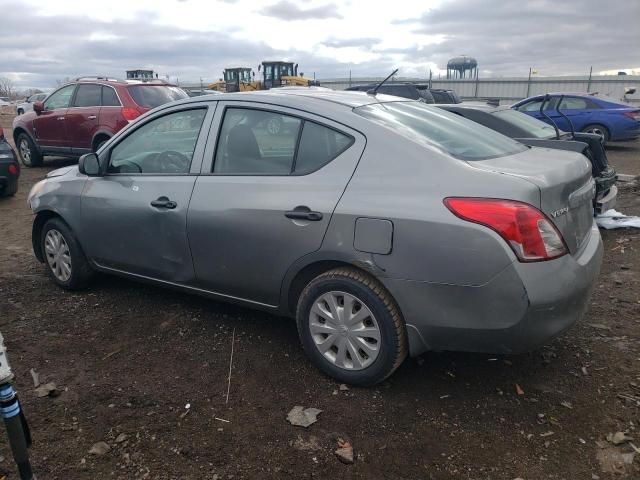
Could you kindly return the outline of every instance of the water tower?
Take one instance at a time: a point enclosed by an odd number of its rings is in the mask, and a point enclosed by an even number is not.
[[[463,55],[450,59],[447,64],[447,79],[464,79],[466,78],[473,79],[478,77],[478,64],[475,58]]]

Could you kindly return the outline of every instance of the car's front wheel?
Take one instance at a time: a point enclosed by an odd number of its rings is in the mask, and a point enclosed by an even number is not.
[[[394,372],[406,357],[408,350],[405,326],[398,307],[392,297],[376,279],[358,270],[346,267],[332,270],[318,276],[307,285],[299,298],[296,315],[299,334],[305,351],[314,365],[327,374],[344,383],[362,386],[372,385],[381,382]]]
[[[42,156],[33,143],[30,137],[25,133],[21,133],[17,139],[18,152],[22,163],[25,167],[33,167],[41,165],[43,160]]]
[[[86,287],[93,274],[92,270],[74,234],[64,221],[59,218],[51,218],[44,224],[41,234],[41,244],[42,252],[49,275],[55,283],[66,289],[74,290]]]

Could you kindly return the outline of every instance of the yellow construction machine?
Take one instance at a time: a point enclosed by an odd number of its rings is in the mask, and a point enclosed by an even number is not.
[[[278,61],[264,61],[258,68],[258,72],[262,71],[262,77],[261,81],[255,80],[255,74],[250,67],[240,67],[228,68],[224,70],[223,78],[208,85],[208,89],[229,93],[260,90],[268,90],[272,88],[287,86],[319,86],[319,82],[314,80],[305,78],[302,74],[298,75],[298,65],[292,62]]]
[[[314,80],[305,78],[302,74],[298,75],[298,65],[292,62],[278,61],[264,61],[261,66],[262,68],[262,89],[266,90],[277,87],[288,86],[319,86],[319,82]]]

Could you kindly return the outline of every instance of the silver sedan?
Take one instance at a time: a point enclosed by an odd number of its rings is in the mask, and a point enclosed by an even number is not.
[[[55,171],[33,188],[28,199],[34,214],[33,249],[55,283],[70,290],[85,287],[95,271],[119,275],[295,317],[304,350],[316,366],[341,382],[370,386],[388,377],[408,356],[431,350],[459,350],[510,353],[534,349],[571,326],[584,312],[602,260],[602,242],[593,221],[594,184],[588,159],[577,153],[527,147],[455,114],[404,99],[363,93],[291,90],[194,98],[158,107],[123,129],[96,153],[83,156],[78,165]]]

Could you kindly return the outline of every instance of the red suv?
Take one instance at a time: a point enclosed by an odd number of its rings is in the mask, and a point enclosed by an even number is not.
[[[42,165],[43,157],[48,155],[76,157],[86,153],[98,150],[102,144],[131,121],[147,111],[160,105],[189,96],[178,87],[158,81],[147,82],[118,80],[99,77],[83,77],[64,85],[47,97],[44,102],[34,102],[33,110],[15,118],[13,124],[13,136],[22,163],[28,167]]]

